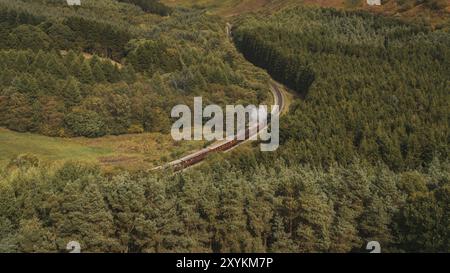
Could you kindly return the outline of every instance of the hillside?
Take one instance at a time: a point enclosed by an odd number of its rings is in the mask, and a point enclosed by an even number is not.
[[[272,13],[280,9],[298,6],[305,6],[328,7],[348,9],[353,10],[355,9],[366,10],[387,15],[399,16],[411,20],[417,19],[418,17],[433,24],[441,24],[450,18],[450,5],[447,0],[427,0],[423,1],[409,0],[384,0],[382,6],[375,6],[371,7],[363,0],[163,0],[163,2],[171,6],[179,6],[203,8],[226,17],[230,17],[253,12],[263,12]]]
[[[229,42],[220,19],[206,15],[201,11],[176,11],[169,18],[147,13],[135,6],[110,0],[85,0],[79,9],[70,8],[61,2],[41,5],[35,2],[0,0],[0,24],[2,25],[0,47],[1,70],[0,75],[0,125],[19,132],[31,132],[52,136],[70,137],[75,136],[95,137],[128,133],[155,132],[168,133],[170,128],[170,108],[179,103],[192,104],[194,95],[204,95],[204,101],[219,104],[243,102],[252,103],[261,102],[268,98],[269,91],[263,74],[246,63]],[[91,58],[86,58],[86,53],[95,55]],[[97,18],[100,9],[104,16]],[[200,28],[201,32],[192,32]]]

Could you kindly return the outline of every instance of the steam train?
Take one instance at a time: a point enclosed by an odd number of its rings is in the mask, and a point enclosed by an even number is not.
[[[229,150],[241,143],[249,139],[250,137],[250,132],[256,132],[252,135],[259,134],[261,130],[265,129],[271,122],[273,111],[268,114],[266,124],[267,124],[264,128],[260,128],[259,123],[256,127],[256,131],[249,129],[255,129],[255,127],[248,128],[243,132],[236,135],[234,139],[216,143],[195,153],[189,155],[180,159],[173,161],[163,166],[158,167],[154,169],[171,168],[177,171],[183,170],[200,162],[204,160],[210,153],[217,152],[221,152]],[[275,104],[280,106],[281,109],[282,105],[282,97],[281,93],[278,89],[277,85],[271,85],[275,88],[272,91],[274,95],[276,103]],[[242,134],[246,134],[244,138]]]
[[[172,168],[176,171],[182,170],[189,167],[194,165],[204,160],[210,153],[227,151],[241,143],[247,140],[252,136],[259,133],[264,128],[260,128],[259,124],[253,127],[249,128],[248,127],[245,131],[234,136],[234,139],[221,142],[214,144],[195,153],[169,163],[168,166]],[[271,113],[269,112],[266,124],[270,124],[271,118]],[[251,131],[253,134],[250,136]],[[253,129],[253,131],[250,130]]]

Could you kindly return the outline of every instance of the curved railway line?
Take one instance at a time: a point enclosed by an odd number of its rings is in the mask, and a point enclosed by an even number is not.
[[[263,130],[267,128],[268,125],[262,128],[258,128],[255,134],[249,135],[250,130],[248,128],[245,133],[245,140],[238,140],[239,131],[235,136],[233,140],[225,140],[216,142],[203,149],[200,150],[178,159],[165,164],[161,166],[156,167],[152,170],[158,170],[171,168],[176,171],[180,171],[193,166],[201,162],[210,154],[217,152],[226,152],[231,150],[247,142],[252,136],[257,135]],[[274,99],[274,105],[278,105],[279,113],[281,115],[285,106],[285,104],[282,92],[280,90],[280,85],[273,80],[269,83],[270,89]],[[232,41],[232,24],[228,23],[226,25],[226,33],[228,38]]]
[[[243,144],[249,140],[251,136],[258,134],[268,126],[263,128],[259,128],[255,134],[249,135],[249,129],[246,130],[246,135],[245,140],[238,140],[237,135],[231,140],[218,141],[205,148],[173,161],[172,161],[161,166],[156,167],[152,170],[156,170],[172,168],[176,171],[180,171],[197,164],[201,162],[210,154],[217,152],[225,152],[233,149]],[[284,107],[284,101],[282,93],[278,84],[274,82],[270,82],[270,87],[272,94],[274,98],[274,105],[279,105],[279,114],[281,114]]]

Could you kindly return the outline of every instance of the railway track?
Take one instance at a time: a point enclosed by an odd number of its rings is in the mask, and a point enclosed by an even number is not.
[[[193,166],[201,162],[210,154],[218,152],[226,152],[231,150],[247,142],[250,138],[256,134],[258,134],[268,126],[263,128],[259,128],[255,134],[249,135],[246,134],[246,140],[238,140],[236,135],[233,140],[225,140],[216,142],[205,148],[183,157],[160,166],[154,168],[153,170],[169,169],[173,169],[176,171],[180,171]],[[278,84],[274,82],[270,82],[270,87],[274,100],[274,105],[279,105],[279,113],[281,114],[284,107],[284,101],[282,93]]]

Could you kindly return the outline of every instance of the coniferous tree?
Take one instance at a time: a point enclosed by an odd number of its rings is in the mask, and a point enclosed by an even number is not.
[[[80,103],[81,99],[82,99],[80,91],[79,83],[78,82],[75,78],[71,77],[70,77],[68,81],[66,83],[62,91],[63,92],[62,96],[67,107],[72,107]]]

